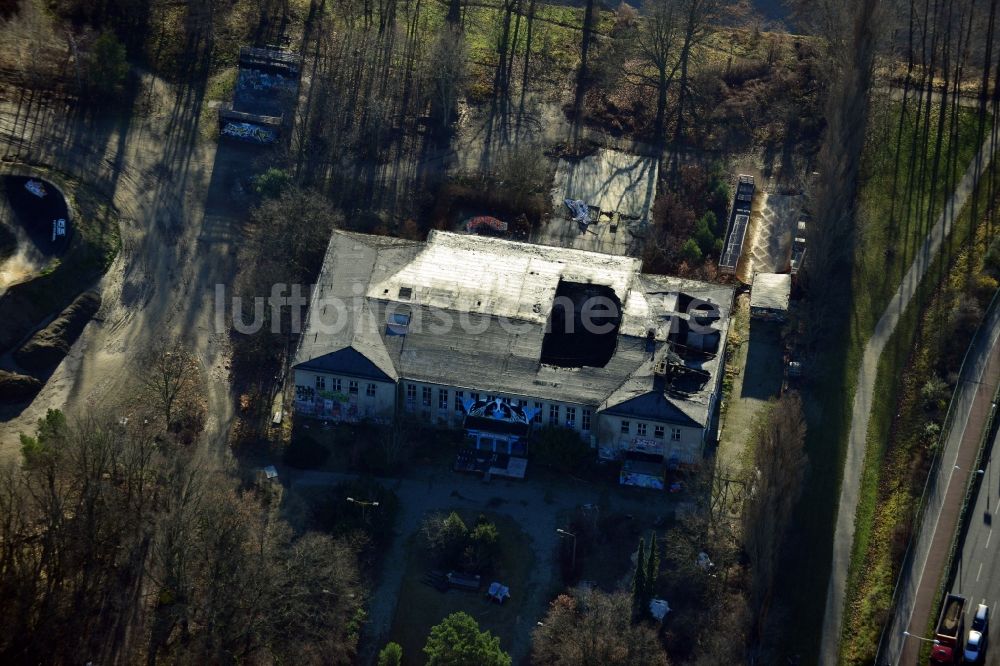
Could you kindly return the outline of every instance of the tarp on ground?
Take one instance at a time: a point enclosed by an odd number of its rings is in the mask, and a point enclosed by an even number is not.
[[[575,200],[567,198],[568,199],[564,199],[564,203],[570,211],[573,220],[579,223],[583,223],[585,224],[589,222],[589,209],[587,204],[582,200],[577,199]]]

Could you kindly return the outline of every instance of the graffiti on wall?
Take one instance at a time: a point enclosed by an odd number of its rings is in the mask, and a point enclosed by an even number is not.
[[[227,122],[221,130],[222,135],[243,140],[255,142],[263,144],[272,143],[277,139],[277,135],[276,131],[262,126],[251,123],[239,122]]]

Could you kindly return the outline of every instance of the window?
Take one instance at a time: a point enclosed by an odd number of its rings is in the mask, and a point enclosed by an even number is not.
[[[560,408],[559,404],[551,404],[549,411],[549,425],[558,425]]]
[[[349,392],[352,394],[358,394],[359,390],[359,383],[354,380],[349,380]]]
[[[542,423],[542,414],[543,404],[540,402],[535,402],[534,407],[536,411],[532,419],[532,423]]]
[[[317,375],[315,378],[315,387],[317,391],[324,391],[326,387],[325,377]]]
[[[424,386],[422,389],[422,405],[427,406],[431,406],[431,398],[432,392],[430,387]]]
[[[583,431],[590,431],[591,427],[591,409],[582,409],[582,422],[581,426]]]
[[[528,403],[529,402],[525,399],[518,399],[517,401],[517,405],[523,409],[523,408],[527,407]]]
[[[470,394],[473,401],[474,402],[479,402],[480,400],[480,394],[474,392]]]
[[[654,428],[654,438],[659,439],[663,439],[665,430],[663,425],[656,425]]]
[[[366,389],[366,395],[369,397],[376,397],[377,385],[373,383],[368,383]]]
[[[448,409],[448,390],[441,387],[438,391],[438,399],[439,409],[444,410]]]
[[[406,397],[408,402],[414,402],[416,398],[416,386],[412,384],[408,384],[406,387]]]
[[[464,391],[455,391],[455,397],[454,408],[457,413],[461,413],[463,411]]]
[[[647,432],[647,423],[637,423],[637,436],[646,436]]]
[[[621,433],[624,434],[629,434],[630,432],[630,422],[625,420],[621,421]]]
[[[565,423],[567,427],[575,427],[576,411],[576,407],[566,407],[566,418]]]
[[[676,442],[681,440],[681,429],[676,427],[671,429],[671,440]]]

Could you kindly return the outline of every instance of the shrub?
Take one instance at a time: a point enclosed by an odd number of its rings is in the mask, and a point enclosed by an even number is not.
[[[299,469],[315,469],[322,465],[330,454],[329,450],[310,436],[300,436],[292,439],[283,456],[285,465]]]
[[[433,514],[425,520],[422,529],[430,550],[438,565],[444,568],[455,568],[461,563],[469,535],[469,530],[460,516],[453,512],[446,516],[440,513]]]
[[[265,198],[275,199],[279,197],[287,187],[291,184],[292,180],[291,176],[286,170],[275,167],[270,167],[265,172],[254,177],[253,182],[253,188],[256,194]]]
[[[469,535],[468,544],[465,549],[464,558],[467,571],[483,574],[492,571],[499,556],[499,533],[496,525],[481,518],[479,522]]]
[[[361,532],[368,536],[366,547],[372,555],[384,552],[392,538],[392,531],[399,505],[398,497],[389,489],[370,479],[354,479],[342,482],[311,498],[310,511],[313,526],[334,536],[345,536]],[[349,497],[369,503],[377,502],[378,506],[363,506],[347,501]]]
[[[113,93],[123,82],[128,70],[128,64],[126,58],[126,50],[124,45],[112,32],[104,32],[96,40],[90,53],[87,63],[87,76],[90,87],[98,93]]]
[[[701,261],[703,254],[698,243],[694,238],[689,238],[682,247],[681,252],[681,257],[686,261],[690,263],[695,263]]]
[[[402,649],[400,645],[394,642],[389,642],[379,653],[377,662],[378,666],[400,666],[402,663]]]
[[[537,432],[534,443],[534,451],[537,462],[554,468],[562,472],[576,472],[582,470],[590,461],[593,457],[593,453],[589,446],[574,430],[558,426],[546,426]]]
[[[695,222],[694,238],[702,255],[706,255],[712,252],[715,246],[716,238],[713,229],[715,222],[715,215],[709,211]]]

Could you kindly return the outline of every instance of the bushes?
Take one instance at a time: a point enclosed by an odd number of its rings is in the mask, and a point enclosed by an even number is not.
[[[593,452],[588,445],[574,430],[558,426],[546,426],[538,431],[533,445],[536,461],[562,472],[570,473],[582,471],[593,458]]]
[[[361,478],[342,482],[309,497],[309,510],[312,527],[337,537],[352,537],[363,535],[359,545],[361,556],[368,566],[374,567],[380,556],[386,552],[393,537],[393,529],[399,508],[399,501],[395,493],[375,481]],[[349,497],[365,504],[360,504],[349,501]]]
[[[89,87],[97,94],[107,94],[114,93],[123,82],[128,71],[128,66],[125,47],[112,32],[105,32],[95,41],[87,61],[87,78]]]
[[[690,264],[699,262],[702,258],[703,254],[697,242],[694,238],[689,238],[682,247],[680,254],[682,259]]]
[[[446,516],[440,513],[429,516],[424,522],[422,532],[437,567],[444,569],[459,569],[471,573],[485,574],[493,570],[500,553],[500,535],[496,526],[481,515],[477,519],[475,526],[470,531],[462,519],[455,511]]]
[[[330,454],[329,450],[310,436],[300,436],[292,439],[283,456],[284,464],[299,469],[314,469],[320,467],[326,460]]]

